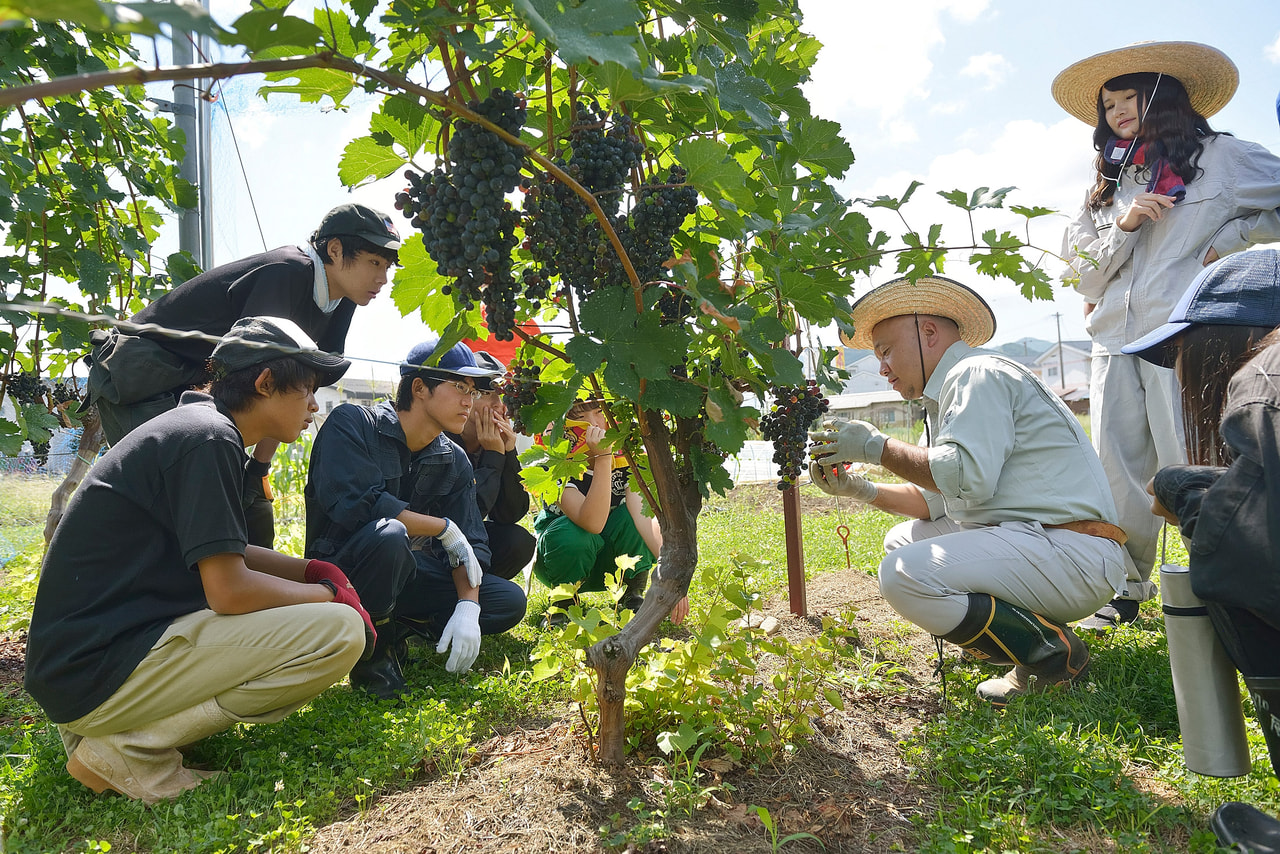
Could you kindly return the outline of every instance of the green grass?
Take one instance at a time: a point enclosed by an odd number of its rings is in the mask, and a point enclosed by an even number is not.
[[[149,808],[123,799],[96,797],[68,777],[57,732],[25,693],[0,697],[0,808],[7,851],[102,850],[101,841],[118,851],[297,851],[314,830],[339,816],[369,807],[376,796],[423,781],[460,775],[473,745],[517,721],[534,728],[569,696],[563,680],[532,681],[528,662],[548,593],[535,583],[527,620],[507,636],[486,639],[475,671],[460,678],[445,673],[441,656],[418,646],[407,674],[415,689],[405,704],[377,703],[336,685],[300,712],[275,725],[240,726],[200,743],[189,758],[229,772],[171,803]],[[1254,769],[1245,779],[1220,781],[1191,774],[1184,768],[1159,604],[1144,603],[1138,623],[1090,643],[1095,658],[1087,690],[1029,696],[999,713],[974,698],[973,688],[991,672],[953,662],[946,673],[948,700],[943,716],[903,738],[903,751],[918,780],[937,793],[938,809],[917,812],[914,850],[929,852],[1076,851],[1215,851],[1206,816],[1224,800],[1245,800],[1274,815],[1280,812],[1280,791],[1256,723],[1248,722]],[[759,589],[786,590],[786,565],[780,500],[765,486],[710,500],[699,520],[700,566],[716,578],[729,572],[733,553],[752,555]],[[884,532],[897,520],[876,511],[859,512],[806,486],[803,524],[807,574],[846,567],[846,554],[836,526],[849,526],[849,563],[864,572],[876,571]],[[28,617],[41,548],[37,542],[9,563],[0,593],[0,629],[23,628]],[[720,597],[696,579],[691,595],[695,618]],[[1173,536],[1169,562],[1185,562],[1185,551]],[[288,523],[284,541],[297,541],[296,523]],[[848,679],[895,679],[850,671]]]

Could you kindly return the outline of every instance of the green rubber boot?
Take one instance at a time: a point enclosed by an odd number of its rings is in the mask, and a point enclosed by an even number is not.
[[[960,625],[942,638],[959,646],[973,657],[994,665],[1013,665],[1013,669],[1001,677],[980,683],[977,690],[979,697],[1001,707],[1014,696],[1055,685],[1069,686],[1085,679],[1089,664],[1088,647],[1069,627],[986,594],[970,593],[967,613]]]

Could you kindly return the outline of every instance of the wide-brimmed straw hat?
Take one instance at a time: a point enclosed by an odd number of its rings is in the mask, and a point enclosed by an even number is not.
[[[1188,92],[1191,105],[1201,116],[1208,117],[1220,111],[1230,100],[1238,86],[1239,76],[1236,66],[1225,54],[1215,48],[1200,43],[1175,41],[1147,41],[1100,53],[1075,63],[1057,75],[1052,84],[1052,96],[1068,113],[1091,126],[1098,125],[1097,99],[1102,86],[1114,77],[1134,73],[1162,73],[1176,78]]]
[[[976,347],[986,343],[993,337],[996,325],[994,313],[982,297],[966,286],[944,277],[931,276],[912,281],[907,277],[894,280],[872,290],[856,301],[851,312],[854,334],[841,336],[846,345],[859,349],[873,349],[872,332],[875,326],[883,320],[902,315],[921,314],[946,317],[956,322],[961,338],[966,344]]]

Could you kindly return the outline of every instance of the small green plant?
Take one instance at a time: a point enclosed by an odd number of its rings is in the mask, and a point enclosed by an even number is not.
[[[718,575],[704,569],[700,587],[716,592],[686,624],[687,639],[661,638],[643,650],[628,677],[628,743],[634,751],[653,743],[666,754],[680,756],[696,749],[697,755],[713,747],[735,760],[768,758],[778,751],[791,752],[812,730],[812,721],[845,704],[840,691],[848,686],[847,667],[862,675],[852,686],[887,685],[901,670],[886,662],[866,663],[855,643],[858,634],[849,617],[825,617],[821,634],[810,642],[794,643],[780,635],[771,637],[742,619],[758,609],[764,597],[756,578],[771,571],[768,564],[746,555],[733,554],[728,572]],[[563,672],[569,677],[573,699],[579,703],[585,721],[596,715],[594,671],[585,666],[585,648],[617,631],[629,613],[583,605],[569,606],[567,623],[541,641],[534,651],[534,679],[548,679]],[[570,586],[552,591],[552,599],[569,599],[575,592]],[[619,580],[610,581],[612,597],[619,597]]]
[[[805,832],[792,833],[779,840],[778,835],[779,831],[773,818],[768,809],[762,806],[754,806],[753,808],[768,833],[772,852],[776,853],[783,847],[791,842],[803,839],[812,839],[825,849],[825,846],[818,837],[811,833]]]

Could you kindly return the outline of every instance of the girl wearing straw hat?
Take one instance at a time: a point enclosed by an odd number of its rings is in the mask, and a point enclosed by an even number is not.
[[[1087,328],[1093,340],[1090,398],[1093,439],[1112,489],[1140,582],[1128,585],[1133,599],[1115,599],[1080,625],[1102,631],[1137,617],[1138,602],[1155,594],[1150,578],[1161,521],[1151,516],[1144,486],[1158,468],[1185,461],[1174,372],[1121,353],[1121,347],[1162,325],[1201,266],[1254,244],[1280,239],[1280,160],[1262,147],[1212,130],[1206,119],[1228,103],[1239,80],[1232,60],[1210,46],[1188,42],[1146,42],[1094,55],[1067,68],[1053,81],[1053,97],[1065,110],[1095,128],[1096,171],[1081,209],[1065,231],[1063,253],[1070,263],[1067,274],[1086,300]]]

